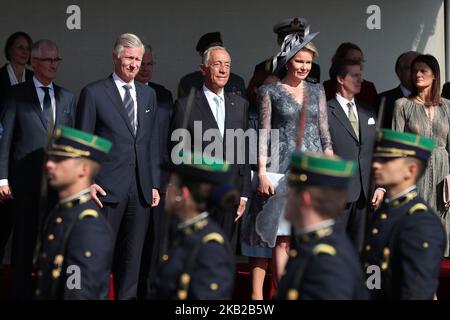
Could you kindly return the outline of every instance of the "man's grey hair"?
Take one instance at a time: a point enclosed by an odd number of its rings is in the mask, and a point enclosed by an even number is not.
[[[31,50],[31,57],[37,57],[37,58],[41,57],[41,49],[42,47],[46,47],[51,50],[54,50],[59,51],[57,46],[53,41],[46,39],[42,39],[33,43]]]
[[[223,50],[227,52],[228,53],[227,49],[225,47],[221,46],[213,46],[204,51],[202,58],[202,64],[206,66],[207,66],[211,55],[211,52],[217,50]]]
[[[125,34],[120,35],[116,41],[114,47],[114,52],[118,58],[119,56],[120,58],[121,51],[122,53],[123,48],[127,47],[130,48],[140,47],[142,51],[143,55],[145,51],[145,48],[139,37],[133,34],[129,33],[125,33]]]

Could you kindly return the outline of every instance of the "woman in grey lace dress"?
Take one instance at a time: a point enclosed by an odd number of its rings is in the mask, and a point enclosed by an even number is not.
[[[447,240],[450,235],[450,218],[444,207],[442,196],[443,192],[442,188],[443,180],[449,173],[450,129],[450,101],[440,97],[440,70],[438,62],[432,55],[420,55],[413,60],[411,67],[411,73],[413,86],[413,92],[409,98],[402,98],[396,101],[394,112],[392,128],[397,131],[410,132],[416,134],[430,137],[436,142],[436,146],[429,161],[428,165],[422,177],[417,184],[418,193],[423,197],[430,207],[440,216],[446,230]],[[449,257],[448,244],[444,256]]]
[[[283,216],[287,189],[286,177],[290,154],[296,149],[300,114],[303,107],[307,108],[305,114],[305,122],[301,150],[325,153],[329,155],[333,155],[328,124],[325,93],[321,84],[312,84],[304,81],[310,71],[313,59],[317,54],[317,48],[310,42],[317,34],[294,34],[286,36],[280,52],[274,62],[275,73],[282,79],[274,83],[262,86],[259,90],[258,98],[260,129],[265,129],[260,135],[258,165],[258,184],[257,193],[253,198],[249,212],[250,218],[247,227],[243,233],[243,241],[255,247],[273,248],[272,257],[272,269],[273,277],[277,282],[281,277],[288,259],[290,226]],[[250,264],[254,266],[259,266],[262,272],[258,275],[253,274],[253,281],[260,285],[261,291],[268,259],[254,254]],[[255,294],[255,283],[253,283],[253,298],[263,298]],[[277,183],[276,189],[274,185],[276,179]]]

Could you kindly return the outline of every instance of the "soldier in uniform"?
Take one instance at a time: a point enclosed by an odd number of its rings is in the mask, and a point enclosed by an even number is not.
[[[352,161],[348,161],[335,157],[327,157],[321,154],[296,152],[291,157],[291,164],[288,179],[290,189],[288,193],[285,216],[292,224],[293,229],[290,256],[285,273],[279,284],[278,290],[276,295],[278,299],[298,300],[321,299],[364,299],[368,298],[367,290],[364,285],[364,278],[357,253],[346,233],[336,227],[335,220],[342,212],[346,199],[346,191],[348,184],[356,169],[356,164]]]
[[[437,216],[417,194],[416,183],[423,173],[435,144],[433,140],[427,137],[384,129],[377,133],[373,164],[372,165],[375,183],[384,187],[387,191],[385,199],[370,221],[362,256],[362,261],[369,277],[367,282],[371,282],[372,274],[376,276],[375,272],[369,272],[368,266],[379,266],[380,286],[376,288],[376,280],[372,281],[375,288],[370,291],[373,299],[432,299],[438,287],[438,275],[445,246],[445,236],[442,224]]]
[[[277,34],[277,42],[280,48],[287,34],[298,33],[304,34],[305,29],[309,29],[309,25],[306,19],[302,18],[295,17],[286,19],[277,24],[273,28],[273,32]],[[255,66],[253,77],[260,77],[259,74],[273,71],[273,57],[268,58]],[[320,83],[320,66],[313,62],[311,69],[306,80],[307,81],[313,83]],[[275,75],[273,80],[277,79]]]
[[[110,228],[106,220],[98,211],[98,207],[90,196],[90,187],[94,177],[100,168],[100,161],[109,151],[111,147],[111,142],[100,137],[67,127],[56,128],[54,139],[48,153],[49,158],[46,164],[48,175],[49,184],[57,190],[60,199],[58,204],[51,212],[47,218],[39,245],[37,288],[35,292],[36,299],[107,299],[109,288],[109,279],[113,253],[113,240]]]
[[[192,160],[185,164],[175,165],[169,164],[172,175],[167,191],[167,195],[165,207],[166,211],[176,216],[179,220],[173,245],[167,254],[162,255],[158,271],[151,295],[154,299],[196,300],[213,299],[231,299],[234,282],[234,259],[230,244],[220,227],[210,218],[209,213],[213,206],[226,203],[231,206],[238,204],[238,194],[230,187],[222,184],[229,179],[230,172],[228,164],[219,162],[215,160],[192,156]]]
[[[180,80],[178,88],[178,98],[186,97],[189,93],[191,88],[201,89],[203,85],[204,77],[201,71],[199,70],[183,76]],[[199,53],[200,57],[203,57],[203,53],[209,48],[215,46],[223,46],[223,44],[220,32],[212,32],[203,35],[199,40],[196,47],[196,51]],[[230,73],[229,79],[224,88],[224,91],[230,93],[244,97],[245,97],[245,82],[242,77],[234,73]]]

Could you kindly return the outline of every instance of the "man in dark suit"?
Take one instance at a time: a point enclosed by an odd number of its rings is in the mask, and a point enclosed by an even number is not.
[[[393,113],[395,105],[396,100],[404,97],[408,97],[411,93],[412,87],[410,71],[411,64],[413,60],[417,57],[418,53],[414,51],[409,51],[402,54],[397,58],[395,66],[395,71],[401,83],[397,87],[379,94],[376,99],[373,107],[377,114],[378,114],[382,97],[385,96],[385,103],[383,115],[383,121],[381,127],[390,129],[392,127],[392,123]]]
[[[200,71],[196,71],[186,75],[182,77],[179,83],[178,92],[178,98],[184,97],[188,95],[190,90],[192,87],[196,88],[201,89],[203,84],[203,76]],[[213,46],[222,46],[223,44],[220,32],[211,32],[203,35],[199,40],[196,47],[196,50],[199,54],[201,58],[206,49]],[[231,72],[227,83],[224,88],[225,92],[226,92],[245,97],[245,82],[243,78]]]
[[[106,79],[89,84],[81,92],[77,111],[76,128],[102,136],[113,143],[112,150],[104,162],[92,188],[93,198],[98,200],[97,191],[104,197],[99,204],[112,227],[115,238],[115,256],[113,265],[115,297],[119,299],[136,299],[142,249],[149,221],[151,206],[157,206],[159,202],[159,131],[157,99],[154,90],[134,80],[139,70],[145,48],[138,37],[132,34],[123,34],[117,40],[113,51],[114,73]]]
[[[443,87],[441,96],[447,99],[450,99],[450,82],[448,82],[444,84]]]
[[[12,258],[13,270],[12,277],[13,298],[31,298],[31,283],[32,261],[39,221],[39,201],[41,190],[42,170],[44,158],[44,152],[54,127],[59,125],[74,126],[76,100],[74,94],[52,83],[56,76],[61,59],[56,45],[48,40],[40,40],[33,45],[31,59],[35,74],[32,81],[27,81],[13,87],[5,101],[5,110],[2,117],[2,124],[4,128],[3,136],[0,142],[0,200],[4,201],[13,199],[14,225],[14,233],[12,251]]]
[[[360,103],[353,97],[360,91],[362,80],[360,62],[353,60],[338,60],[331,67],[332,78],[336,83],[337,89],[336,98],[328,101],[328,120],[334,153],[342,158],[355,161],[357,165],[356,175],[350,181],[346,206],[339,222],[347,231],[356,248],[360,251],[364,237],[368,200],[371,194],[369,183],[371,170],[372,150],[375,139],[375,114],[372,109]],[[372,199],[372,205],[379,206],[385,191],[377,188]]]
[[[147,283],[153,283],[156,272],[159,254],[162,224],[162,220],[164,213],[164,197],[170,177],[169,173],[166,169],[161,169],[160,174],[160,185],[161,197],[160,204],[152,210],[149,226],[146,237],[142,256],[139,286],[139,297],[147,297]],[[160,142],[160,160],[162,164],[168,164],[170,160],[168,140],[171,116],[173,112],[173,100],[171,92],[163,86],[150,81],[152,78],[154,64],[152,48],[148,43],[145,47],[145,51],[140,68],[135,80],[149,86],[155,90],[157,98]]]
[[[248,115],[248,102],[240,97],[224,91],[224,87],[228,81],[230,73],[231,59],[225,48],[216,45],[206,50],[203,56],[203,62],[201,66],[201,71],[204,77],[204,84],[201,89],[196,90],[191,113],[186,128],[191,136],[192,148],[199,146],[204,153],[211,142],[204,135],[206,131],[213,134],[216,145],[218,140],[224,154],[212,154],[217,158],[223,158],[232,163],[231,183],[238,189],[242,197],[239,207],[231,212],[216,212],[215,217],[219,224],[231,240],[235,228],[234,223],[244,212],[247,200],[251,193],[250,168],[247,155],[248,151],[245,142],[237,144],[232,132],[238,129],[246,130],[248,125],[247,119]],[[171,126],[171,141],[173,147],[171,153],[172,159],[177,156],[177,147],[185,141],[174,146],[174,142],[178,142],[175,130],[183,127],[183,121],[185,120],[188,97],[176,100]],[[238,157],[245,155],[245,161],[238,161]],[[231,134],[225,131],[232,128]],[[230,148],[232,142],[234,149]],[[235,155],[232,159],[230,154]]]

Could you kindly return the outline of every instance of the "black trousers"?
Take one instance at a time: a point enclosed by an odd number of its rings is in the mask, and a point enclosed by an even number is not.
[[[41,213],[42,217],[39,218],[39,210],[40,196],[39,192],[19,193],[14,193],[13,208],[13,218],[14,228],[11,259],[12,263],[12,295],[13,299],[31,299],[33,294],[32,272],[33,270],[33,258],[36,247],[38,232],[44,223],[48,213],[57,203],[57,193],[50,189],[47,196],[47,202],[45,212]]]
[[[3,203],[0,203],[0,214],[1,218],[0,229],[0,265],[1,265],[4,257],[5,249],[12,231],[13,227],[13,200],[9,200]]]
[[[164,194],[160,194],[161,198],[159,205],[156,207],[151,209],[149,225],[146,236],[142,254],[140,275],[139,282],[138,297],[141,299],[145,299],[150,296],[150,289],[155,280],[159,261],[160,254],[161,240],[163,236],[163,219],[165,214],[164,207],[165,203]]]
[[[137,298],[138,285],[141,262],[141,257],[145,238],[148,227],[150,216],[150,207],[145,201],[142,195],[137,177],[134,175],[127,194],[119,203],[104,203],[103,212],[112,228],[115,241],[115,245],[113,265],[114,284],[115,298],[120,300],[133,299]]]
[[[338,225],[344,230],[346,231],[353,243],[358,252],[361,252],[362,247],[364,243],[366,229],[368,204],[367,200],[361,192],[359,199],[356,201],[347,203],[341,216],[337,220]]]

